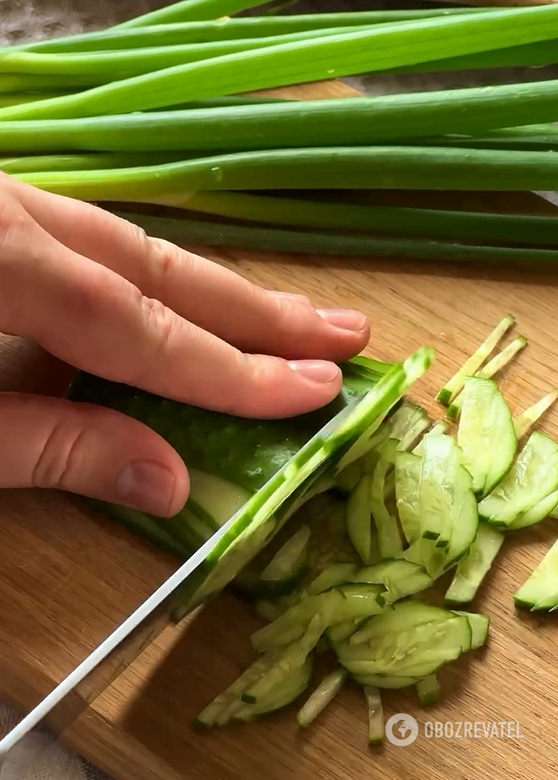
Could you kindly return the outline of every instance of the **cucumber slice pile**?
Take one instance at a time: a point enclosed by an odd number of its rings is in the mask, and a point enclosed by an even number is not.
[[[251,636],[255,662],[201,712],[196,725],[207,728],[256,719],[293,703],[311,686],[315,657],[330,663],[297,713],[298,726],[308,729],[348,683],[362,685],[369,710],[368,740],[371,745],[384,741],[382,691],[413,687],[422,705],[433,706],[443,694],[437,671],[487,644],[491,619],[469,609],[509,534],[558,514],[558,444],[534,427],[558,397],[553,390],[515,418],[494,378],[528,343],[521,335],[493,354],[516,320],[508,314],[437,396],[446,407],[446,419],[434,420],[405,393],[428,368],[434,354],[422,348],[403,363],[383,364],[360,356],[343,365],[344,380],[342,394],[324,410],[291,420],[251,421],[199,410],[82,375],[72,389],[73,398],[107,405],[136,417],[154,428],[178,450],[191,472],[192,492],[182,512],[168,521],[115,507],[103,507],[108,515],[158,544],[186,558],[235,514],[235,522],[201,569],[186,584],[173,618],[177,620],[230,585],[247,600],[265,624]],[[558,610],[558,541],[514,597],[516,605],[539,611]],[[447,572],[454,574],[442,607],[428,601],[428,593]]]

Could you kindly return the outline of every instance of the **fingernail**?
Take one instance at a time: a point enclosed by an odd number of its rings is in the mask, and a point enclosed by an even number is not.
[[[334,363],[316,360],[302,360],[298,361],[291,361],[289,364],[290,367],[305,379],[313,382],[325,384],[333,381],[339,376],[340,370]]]
[[[169,469],[154,461],[139,460],[131,462],[124,467],[118,476],[116,482],[117,495],[122,502],[155,515],[166,516],[173,500],[175,488],[175,477]]]
[[[364,330],[367,325],[367,319],[365,315],[355,310],[333,309],[320,309],[316,311],[327,323],[339,329],[354,332],[359,332]]]

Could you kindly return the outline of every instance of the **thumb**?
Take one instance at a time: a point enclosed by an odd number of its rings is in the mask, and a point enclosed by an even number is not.
[[[181,510],[188,496],[189,482],[187,471],[183,461],[168,443],[145,425],[115,411],[87,404],[75,403],[62,399],[15,393],[0,393],[0,430],[2,434],[2,446],[0,452],[0,488],[40,487],[55,488],[138,509],[162,517],[172,516]]]

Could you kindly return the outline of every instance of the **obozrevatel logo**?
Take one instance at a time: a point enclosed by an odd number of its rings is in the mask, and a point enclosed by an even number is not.
[[[403,746],[407,746],[414,742],[418,735],[418,724],[415,718],[408,714],[402,713],[397,713],[388,719],[385,726],[385,734],[388,741],[394,745]]]

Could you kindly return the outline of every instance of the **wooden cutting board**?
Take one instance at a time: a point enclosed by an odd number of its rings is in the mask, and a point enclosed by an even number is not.
[[[483,780],[490,775],[500,780],[554,779],[558,761],[554,726],[558,686],[558,628],[553,617],[516,616],[511,596],[557,535],[551,523],[509,540],[475,607],[493,618],[489,647],[440,674],[444,695],[440,704],[424,711],[412,691],[384,695],[385,715],[410,713],[419,720],[419,736],[411,746],[369,750],[366,743],[366,709],[360,689],[348,687],[309,730],[302,732],[294,725],[295,707],[253,724],[202,735],[192,732],[189,721],[253,659],[247,637],[257,624],[246,607],[228,593],[215,601],[185,628],[169,628],[66,733],[66,742],[117,780],[262,780],[362,780],[373,777],[384,780]],[[64,495],[44,491],[0,491],[0,694],[25,712],[38,702],[175,569],[177,563]],[[506,397],[515,409],[522,409],[558,383],[557,290],[553,278],[518,272],[368,259],[357,260],[222,251],[204,253],[266,287],[308,293],[317,304],[361,309],[369,315],[373,326],[369,353],[385,359],[400,359],[422,344],[432,345],[438,356],[434,366],[411,395],[439,414],[432,400],[439,387],[506,312],[514,313],[530,344],[502,381]],[[12,338],[0,338],[0,389],[54,390],[55,363],[33,346]],[[518,722],[520,737],[428,738],[423,732],[426,721],[454,723],[468,721]],[[350,91],[336,83],[281,91],[292,96],[340,96]],[[533,208],[538,204],[533,195],[502,199],[500,206]],[[467,201],[475,206],[498,207],[498,199],[471,195]],[[558,437],[558,409],[548,415],[544,429]]]

